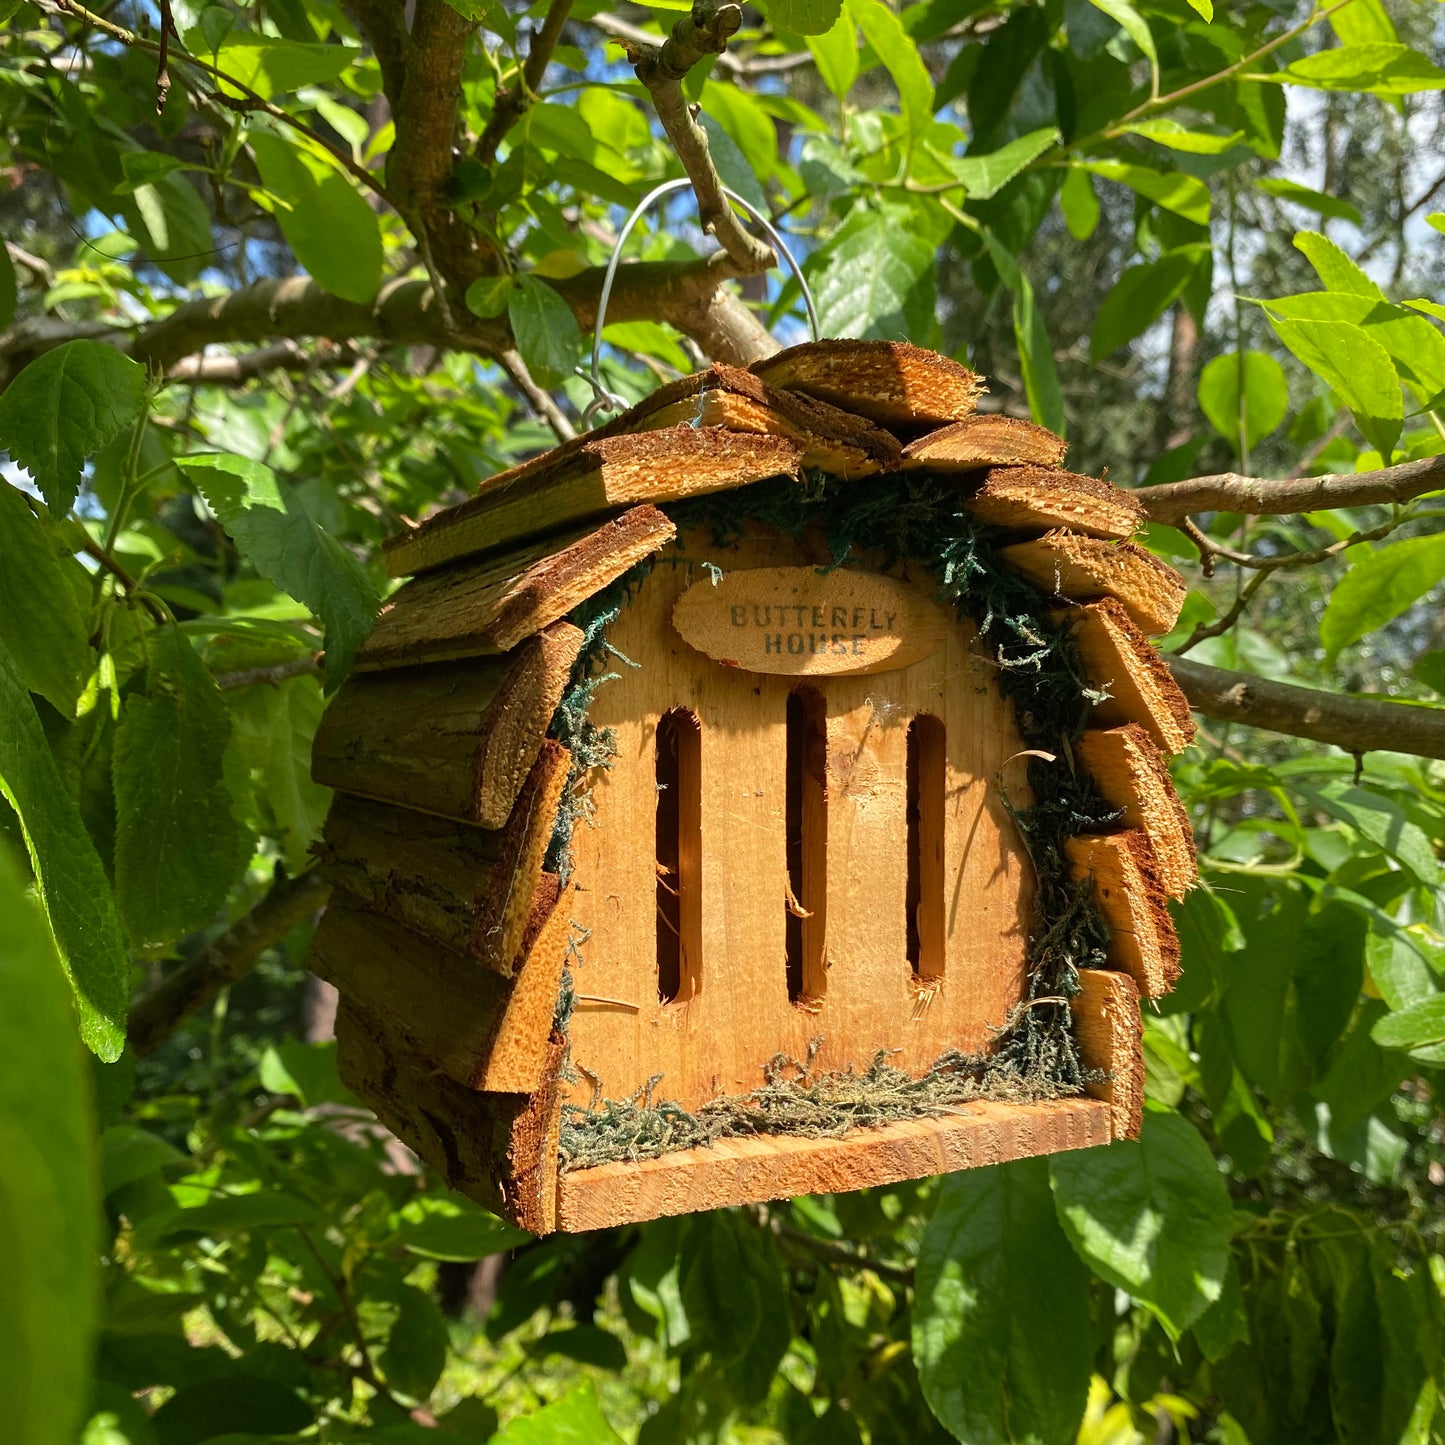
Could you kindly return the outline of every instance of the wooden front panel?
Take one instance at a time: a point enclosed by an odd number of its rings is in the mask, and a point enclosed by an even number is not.
[[[801,1059],[818,1039],[817,1068],[867,1067],[881,1048],[899,1065],[920,1072],[946,1048],[985,1049],[1022,993],[1031,879],[1021,841],[1003,805],[1000,782],[1016,806],[1029,802],[1021,740],[969,624],[960,623],[935,655],[904,669],[857,677],[800,679],[749,673],[714,662],[685,644],[670,623],[674,601],[713,562],[724,569],[825,563],[821,545],[755,537],[734,550],[694,535],[664,556],[609,631],[609,640],[638,667],[614,664],[620,678],[599,688],[589,716],[616,733],[617,757],[593,782],[594,820],[575,829],[573,919],[589,931],[573,981],[580,999],[571,1023],[572,1060],[583,1076],[572,1098],[627,1097],[660,1073],[654,1096],[695,1105],[719,1093],[743,1093],[764,1082],[764,1065],[779,1052]],[[701,940],[695,976],[669,1004],[657,996],[656,740],[657,720],[674,707],[693,710],[701,726]],[[787,697],[800,683],[818,691],[826,702],[826,904],[801,931],[825,928],[824,994],[790,1000],[788,982]],[[908,727],[918,713],[933,714],[946,728],[948,775],[943,810],[945,961],[941,983],[921,989],[908,964]]]

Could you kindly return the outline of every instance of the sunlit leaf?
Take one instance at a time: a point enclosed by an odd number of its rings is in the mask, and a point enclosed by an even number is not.
[[[832,93],[841,101],[847,96],[858,74],[859,56],[856,26],[850,15],[844,15],[825,33],[808,36],[807,43],[821,77]]]
[[[1265,353],[1251,350],[1241,355],[1222,355],[1212,360],[1201,374],[1198,391],[1201,408],[1212,426],[1225,438],[1250,448],[1282,424],[1288,410],[1288,383],[1283,369],[1275,358]]]
[[[957,157],[938,157],[961,183],[970,198],[982,200],[992,197],[1033,161],[1058,143],[1061,134],[1055,129],[1051,127],[1033,131],[988,154]]]
[[[1344,648],[1397,617],[1445,579],[1445,534],[1435,534],[1386,543],[1368,551],[1356,548],[1350,568],[1333,589],[1320,624],[1320,636],[1329,656],[1334,657]]]
[[[516,277],[516,288],[509,297],[507,311],[519,353],[535,380],[544,387],[557,387],[572,374],[581,352],[582,338],[575,316],[559,293],[545,282],[528,275]]]
[[[1224,153],[1243,141],[1243,131],[1221,134],[1189,129],[1177,121],[1166,118],[1136,121],[1124,127],[1125,133],[1138,135],[1172,150],[1186,153],[1216,155]]]
[[[895,14],[878,0],[847,0],[848,10],[867,43],[894,80],[910,135],[915,135],[923,129],[932,117],[934,106],[934,86],[915,44]]]
[[[1445,88],[1445,72],[1425,56],[1400,43],[1373,42],[1347,45],[1321,50],[1293,62],[1282,70],[1253,77],[1261,80],[1322,90],[1367,93],[1389,98]]]
[[[776,27],[801,36],[817,36],[828,32],[837,22],[842,10],[842,0],[766,0],[766,12]]]
[[[13,460],[28,471],[55,515],[67,513],[77,494],[84,462],[142,416],[146,395],[146,370],[110,346],[95,341],[75,340],[55,348],[25,366],[0,396],[0,439]]]
[[[817,257],[810,269],[822,333],[827,336],[902,339],[915,333],[921,315],[931,318],[933,307],[933,269],[936,251],[930,244],[902,228],[877,211],[857,212]]]
[[[1154,203],[1199,225],[1208,225],[1210,211],[1209,190],[1201,180],[1179,172],[1162,172],[1146,167],[1115,160],[1075,161],[1076,165],[1103,178],[1124,184]]]
[[[1261,179],[1256,183],[1258,188],[1273,196],[1317,213],[1328,218],[1346,220],[1357,226],[1363,226],[1363,219],[1357,208],[1348,202],[1287,179],[1274,177]]]

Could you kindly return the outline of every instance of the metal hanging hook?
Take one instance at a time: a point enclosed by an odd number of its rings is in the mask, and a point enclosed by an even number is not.
[[[680,178],[660,183],[638,203],[620,230],[603,280],[594,328],[590,373],[577,368],[577,374],[587,381],[594,391],[594,399],[582,413],[582,427],[590,428],[600,414],[625,410],[628,402],[606,388],[600,377],[602,337],[608,303],[625,244],[634,227],[655,201],[671,193],[692,187],[689,179]],[[743,197],[725,187],[721,192],[727,200],[741,209],[761,228],[772,246],[785,260],[798,282],[806,308],[812,339],[820,339],[818,318],[813,296],[799,264],[778,231],[767,217]]]

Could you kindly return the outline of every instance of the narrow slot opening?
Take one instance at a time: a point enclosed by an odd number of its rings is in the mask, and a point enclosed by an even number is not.
[[[673,709],[660,718],[656,735],[656,950],[659,999],[664,1003],[693,998],[700,985],[701,925],[701,737],[697,717],[685,709]]]
[[[809,1006],[820,1002],[826,991],[826,950],[827,813],[826,808],[827,746],[826,702],[821,694],[812,688],[800,688],[788,696],[786,716],[786,857],[789,895],[786,900],[786,971],[789,1000]]]
[[[912,973],[921,980],[942,978],[945,965],[944,815],[946,786],[946,735],[943,723],[933,715],[921,714],[913,719],[907,735],[907,954]]]

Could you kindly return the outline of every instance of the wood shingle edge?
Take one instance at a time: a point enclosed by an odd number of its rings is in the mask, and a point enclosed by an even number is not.
[[[364,671],[506,652],[566,614],[626,572],[634,564],[664,547],[676,534],[674,523],[655,507],[645,504],[629,509],[613,519],[499,555],[459,562],[428,572],[404,584],[387,603],[357,657],[356,669]]]
[[[1024,420],[992,413],[976,414],[933,431],[911,442],[903,451],[903,467],[947,471],[972,471],[996,465],[1021,465],[1050,468],[1062,466],[1067,443],[1047,429]]]
[[[783,437],[683,426],[632,434],[587,438],[577,444],[560,447],[483,483],[475,497],[437,514],[383,545],[388,574],[398,577],[427,570],[476,554],[497,551],[640,502],[664,502],[738,486],[777,476],[796,476],[801,451],[797,444]]]
[[[324,713],[313,744],[312,775],[317,782],[347,792],[492,828],[503,827],[536,757],[584,641],[581,630],[566,622],[557,622],[504,656],[357,675],[349,679]]]

